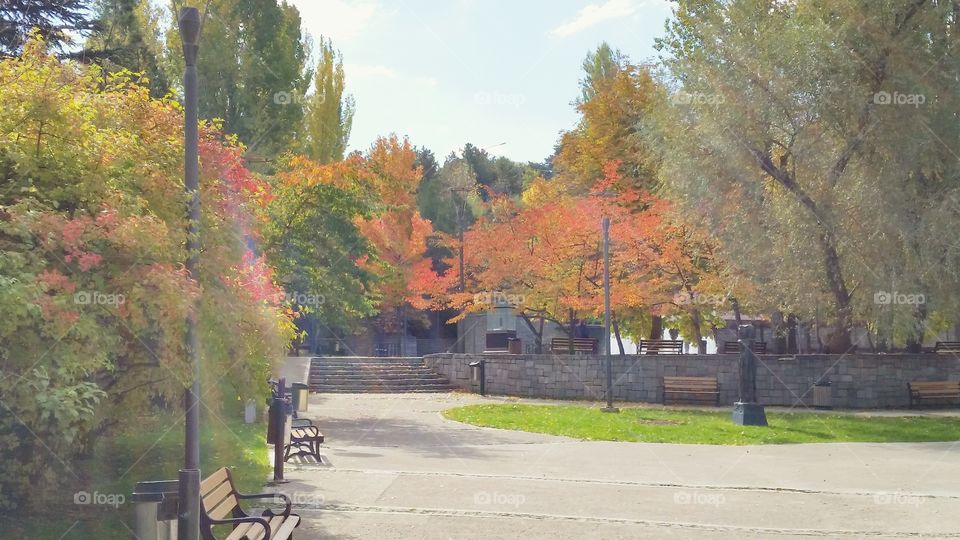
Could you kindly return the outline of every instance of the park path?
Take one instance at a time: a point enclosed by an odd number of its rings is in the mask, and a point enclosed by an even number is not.
[[[409,395],[312,394],[307,416],[316,419],[327,437],[324,452],[327,465],[287,466],[285,492],[291,494],[304,520],[297,538],[676,538],[911,537],[960,537],[960,446],[953,443],[897,444],[823,444],[735,447],[583,441],[545,435],[475,427],[443,419],[439,411],[462,404],[501,401],[505,399],[453,393]]]

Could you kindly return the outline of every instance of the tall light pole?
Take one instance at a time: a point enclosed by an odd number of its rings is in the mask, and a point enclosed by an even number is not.
[[[613,390],[612,359],[610,351],[611,325],[611,310],[609,264],[609,233],[610,221],[609,217],[604,216],[602,219],[602,228],[603,272],[604,304],[604,340],[602,350],[605,358],[606,380],[606,388],[607,406],[601,409],[602,412],[616,413],[620,410],[613,406]]]
[[[185,62],[185,68],[183,80],[185,121],[184,138],[184,183],[187,196],[187,250],[186,269],[191,279],[199,285],[200,217],[198,147],[198,100],[197,61],[201,20],[198,8],[184,6],[179,13],[178,22]],[[185,442],[184,467],[179,472],[179,495],[178,540],[199,540],[200,515],[199,411],[200,389],[200,356],[196,314],[196,306],[191,306],[186,321],[186,344],[192,369],[192,384],[185,394]]]

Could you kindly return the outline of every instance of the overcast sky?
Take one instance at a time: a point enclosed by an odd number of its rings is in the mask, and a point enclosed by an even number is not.
[[[551,153],[560,131],[574,127],[577,115],[570,102],[577,97],[581,61],[588,51],[604,40],[627,54],[637,63],[654,57],[653,39],[661,34],[670,10],[667,0],[512,0],[291,0],[302,13],[304,27],[312,36],[328,36],[344,56],[348,92],[355,96],[357,107],[349,148],[366,149],[377,136],[394,132],[434,151],[440,161],[468,141],[493,153],[521,161],[541,161]]]

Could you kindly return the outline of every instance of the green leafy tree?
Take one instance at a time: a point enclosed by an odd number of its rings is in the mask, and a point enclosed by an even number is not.
[[[85,45],[87,58],[95,61],[111,72],[126,69],[136,73],[143,73],[146,78],[146,83],[154,97],[164,97],[170,90],[170,84],[163,63],[164,52],[160,22],[165,13],[162,9],[155,8],[149,0],[100,0],[97,5],[99,29],[90,36]]]
[[[313,92],[306,98],[303,137],[303,154],[315,161],[324,163],[343,159],[349,138],[354,112],[354,101],[352,96],[344,96],[345,85],[342,55],[334,49],[330,40],[321,39],[319,46],[319,60],[315,70],[313,81]]]
[[[607,42],[602,42],[595,50],[588,53],[582,64],[582,68],[585,74],[584,78],[580,80],[581,92],[580,104],[589,101],[597,94],[601,85],[613,78],[626,67],[628,60],[618,49],[613,49]]]
[[[688,208],[707,216],[728,260],[765,292],[771,310],[784,307],[809,319],[825,319],[834,330],[827,347],[837,353],[849,351],[853,326],[864,326],[889,338],[915,342],[941,328],[939,321],[956,317],[957,249],[942,237],[943,226],[956,221],[958,126],[951,119],[960,107],[955,91],[957,22],[954,2],[787,2],[744,0],[730,2],[680,1],[659,47],[676,89],[662,108],[663,177],[676,197],[686,201]],[[925,304],[885,305],[881,293],[895,291],[925,294]],[[916,65],[934,66],[926,70],[915,70]]]
[[[90,11],[90,0],[4,0],[0,5],[0,55],[16,55],[20,53],[32,30],[37,29],[40,35],[54,48],[63,54],[75,43],[73,35],[83,35],[97,28],[96,20]]]
[[[224,131],[236,135],[247,148],[248,163],[260,163],[271,160],[283,152],[294,147],[304,119],[303,98],[311,78],[306,66],[307,50],[302,34],[299,11],[292,5],[274,0],[211,0],[200,7],[206,8],[198,61],[200,109],[201,119],[222,119]],[[182,65],[182,54],[174,16],[173,25],[166,37],[173,65]]]

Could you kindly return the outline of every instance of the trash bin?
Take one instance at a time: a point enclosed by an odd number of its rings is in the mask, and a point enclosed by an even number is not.
[[[244,424],[251,424],[256,422],[256,403],[252,398],[246,402],[244,409]]]
[[[291,389],[293,405],[294,410],[298,412],[303,412],[308,410],[309,385],[302,383],[291,383]]]
[[[823,380],[814,384],[813,389],[813,408],[818,409],[823,409],[827,410],[832,409],[832,400],[831,381],[827,380]]]
[[[507,339],[508,351],[509,354],[522,354],[522,342],[520,338],[511,337]]]
[[[178,481],[174,480],[167,481],[149,481],[137,482],[131,499],[135,503],[136,531],[136,537],[141,540],[173,540],[177,538],[178,498]]]
[[[267,444],[277,444],[278,432],[280,436],[280,443],[285,445],[289,442],[292,423],[292,407],[288,400],[273,399],[269,407],[267,434]],[[279,422],[278,417],[278,408],[282,410],[281,415],[283,419],[283,425],[278,429]]]

